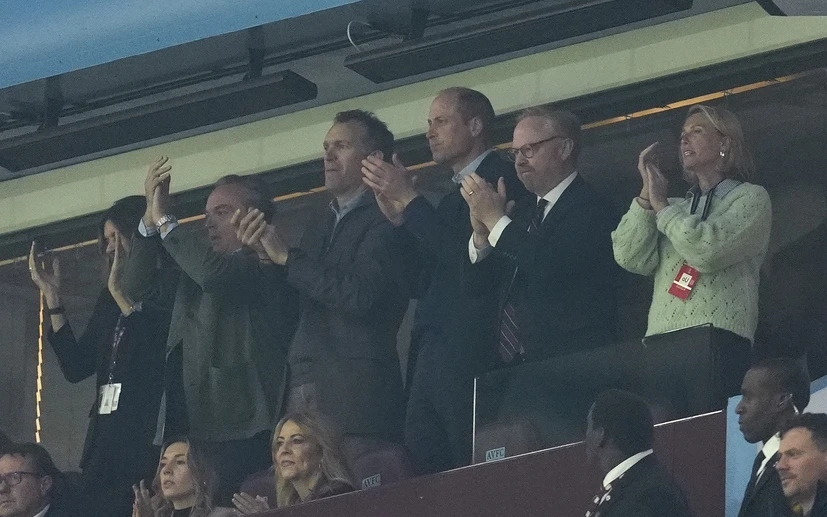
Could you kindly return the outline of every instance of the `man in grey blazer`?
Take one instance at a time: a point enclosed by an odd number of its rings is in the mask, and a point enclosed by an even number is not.
[[[166,353],[165,388],[159,416],[156,442],[182,435],[204,442],[212,454],[220,476],[219,503],[227,505],[245,477],[269,464],[269,437],[280,413],[286,374],[287,349],[297,322],[297,293],[287,284],[285,268],[272,263],[263,251],[242,246],[231,220],[234,214],[257,208],[269,218],[273,212],[271,199],[262,183],[250,178],[227,176],[217,182],[206,203],[204,227],[179,225],[171,211],[169,191],[171,166],[164,156],[150,166],[145,182],[147,209],[134,239],[124,278],[125,288],[133,299],[142,300],[153,290],[164,290],[176,286]],[[170,257],[179,270],[178,281],[171,284],[158,266],[163,257]]]
[[[343,433],[342,450],[351,464],[365,452],[378,449],[395,448],[394,443],[400,441],[404,408],[400,367],[396,347],[396,334],[410,298],[405,264],[412,254],[407,248],[409,241],[384,218],[372,193],[362,185],[361,163],[368,155],[387,161],[393,153],[393,136],[384,123],[367,111],[352,110],[338,113],[323,142],[325,185],[331,197],[330,204],[312,216],[298,247],[288,247],[278,236],[277,232],[254,211],[239,222],[239,233],[246,244],[263,247],[272,261],[286,267],[288,283],[300,293],[301,317],[289,354],[288,411],[319,411]],[[249,241],[245,236],[261,236]]]

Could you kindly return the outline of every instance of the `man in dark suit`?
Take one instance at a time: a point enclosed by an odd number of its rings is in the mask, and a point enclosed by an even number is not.
[[[185,435],[203,442],[214,459],[219,475],[218,497],[220,504],[229,505],[233,494],[246,476],[271,464],[270,437],[279,416],[284,393],[288,344],[296,327],[298,294],[287,284],[285,268],[272,263],[262,250],[242,246],[231,222],[234,213],[256,207],[268,218],[273,216],[272,197],[260,180],[228,175],[217,182],[206,202],[204,226],[180,225],[172,214],[169,191],[171,167],[163,156],[150,166],[145,181],[147,208],[134,239],[124,275],[124,289],[131,299],[144,300],[153,292],[168,289],[170,285],[176,289],[169,333],[166,344],[165,387],[159,413],[156,445],[166,439]],[[169,256],[180,269],[177,282],[171,282],[158,266],[160,258]]]
[[[658,463],[652,450],[653,422],[649,407],[643,399],[631,393],[619,390],[609,390],[598,395],[588,414],[585,443],[587,457],[590,463],[595,464],[604,477],[601,489],[592,501],[585,517],[654,517],[658,516],[687,517],[691,515],[685,496],[666,471]]]
[[[802,366],[792,359],[779,358],[760,361],[750,368],[743,379],[741,388],[742,398],[734,410],[738,416],[739,427],[746,441],[750,443],[764,443],[755,459],[739,512],[739,517],[757,517],[783,515],[787,508],[778,472],[773,467],[777,461],[780,442],[779,430],[809,403],[810,393],[809,379]]]
[[[467,276],[467,287],[479,296],[499,296],[500,306],[497,350],[504,365],[538,360],[605,345],[613,338],[616,325],[616,305],[614,291],[618,270],[613,258],[610,234],[617,222],[610,204],[599,196],[575,171],[581,145],[579,120],[569,112],[532,108],[522,113],[514,130],[511,154],[514,158],[518,177],[533,195],[517,203],[512,216],[508,216],[507,187],[502,181],[495,189],[474,173],[463,180],[461,193],[469,205],[474,232],[469,245],[470,265]]]
[[[298,247],[288,248],[271,226],[264,228],[254,211],[239,222],[239,232],[243,242],[254,244],[246,237],[261,233],[260,243],[274,263],[286,266],[288,283],[299,291],[301,298],[300,323],[290,347],[289,368],[288,411],[317,410],[329,418],[343,435],[343,451],[351,463],[366,450],[389,447],[400,440],[404,410],[401,373],[396,348],[396,335],[409,301],[409,288],[402,267],[408,255],[400,234],[383,216],[371,192],[361,182],[361,164],[364,157],[389,158],[393,152],[393,136],[385,124],[370,113],[359,109],[338,113],[324,141],[325,186],[333,198],[328,206],[314,217],[306,229]]]
[[[83,512],[75,512],[65,500],[58,500],[56,486],[60,482],[62,475],[56,467],[47,451],[37,443],[9,444],[0,455],[0,517],[69,517]]]
[[[492,131],[495,115],[489,100],[479,92],[465,88],[450,88],[438,93],[429,110],[427,137],[434,161],[452,172],[453,187],[434,208],[414,187],[411,176],[397,160],[395,166],[369,157],[363,164],[365,183],[373,189],[380,207],[392,223],[399,226],[415,239],[422,264],[421,283],[424,291],[419,297],[409,351],[407,385],[409,396],[405,427],[405,442],[418,473],[427,474],[467,465],[471,459],[473,378],[496,366],[496,357],[493,325],[496,320],[496,302],[489,299],[471,299],[465,295],[461,286],[462,264],[467,261],[467,242],[471,232],[468,209],[459,192],[458,184],[472,172],[494,185],[503,177],[512,200],[527,193],[516,177],[513,165],[492,149]]]

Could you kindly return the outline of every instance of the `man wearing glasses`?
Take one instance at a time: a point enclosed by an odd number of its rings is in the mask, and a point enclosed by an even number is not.
[[[461,193],[469,206],[473,233],[469,246],[470,267],[466,270],[468,283],[477,295],[499,297],[500,305],[498,343],[499,358],[506,367],[606,345],[613,339],[616,326],[615,286],[618,270],[613,258],[610,234],[617,222],[610,203],[600,197],[577,173],[576,165],[581,146],[580,122],[572,113],[532,107],[521,115],[513,133],[513,147],[508,154],[514,158],[517,175],[528,190],[534,194],[517,203],[510,217],[507,213],[507,187],[501,182],[495,189],[473,173],[462,181]],[[492,278],[490,270],[492,264],[499,274]]]
[[[39,445],[30,443],[7,446],[0,454],[0,517],[66,517],[70,515],[58,507],[52,500],[52,495],[57,478],[60,474],[48,453]]]

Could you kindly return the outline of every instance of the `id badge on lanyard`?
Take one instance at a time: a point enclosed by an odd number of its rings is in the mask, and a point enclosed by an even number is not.
[[[699,271],[688,264],[684,261],[668,290],[668,293],[684,301],[688,299],[692,291],[700,276]],[[706,220],[709,213],[714,190],[714,187],[707,193],[701,216],[702,221]],[[701,197],[700,191],[694,192],[690,210],[690,214],[695,214]]]
[[[115,412],[118,408],[122,385],[121,383],[114,383],[114,374],[117,358],[117,352],[125,330],[125,323],[123,320],[123,315],[119,315],[118,321],[115,328],[109,366],[108,380],[106,384],[99,387],[99,397],[98,414],[103,415],[107,415]]]

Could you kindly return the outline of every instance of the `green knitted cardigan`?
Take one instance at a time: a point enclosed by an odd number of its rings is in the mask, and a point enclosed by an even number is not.
[[[759,270],[767,250],[771,227],[771,202],[767,192],[762,186],[726,180],[715,190],[707,219],[702,221],[700,215],[706,195],[701,198],[696,215],[690,215],[691,197],[669,199],[669,205],[658,213],[642,208],[635,199],[612,235],[614,257],[621,267],[633,273],[654,277],[654,292],[648,318],[647,336],[700,324],[710,323],[753,341],[758,319],[758,296]],[[689,298],[685,301],[669,294],[668,290],[684,261],[701,273]]]

